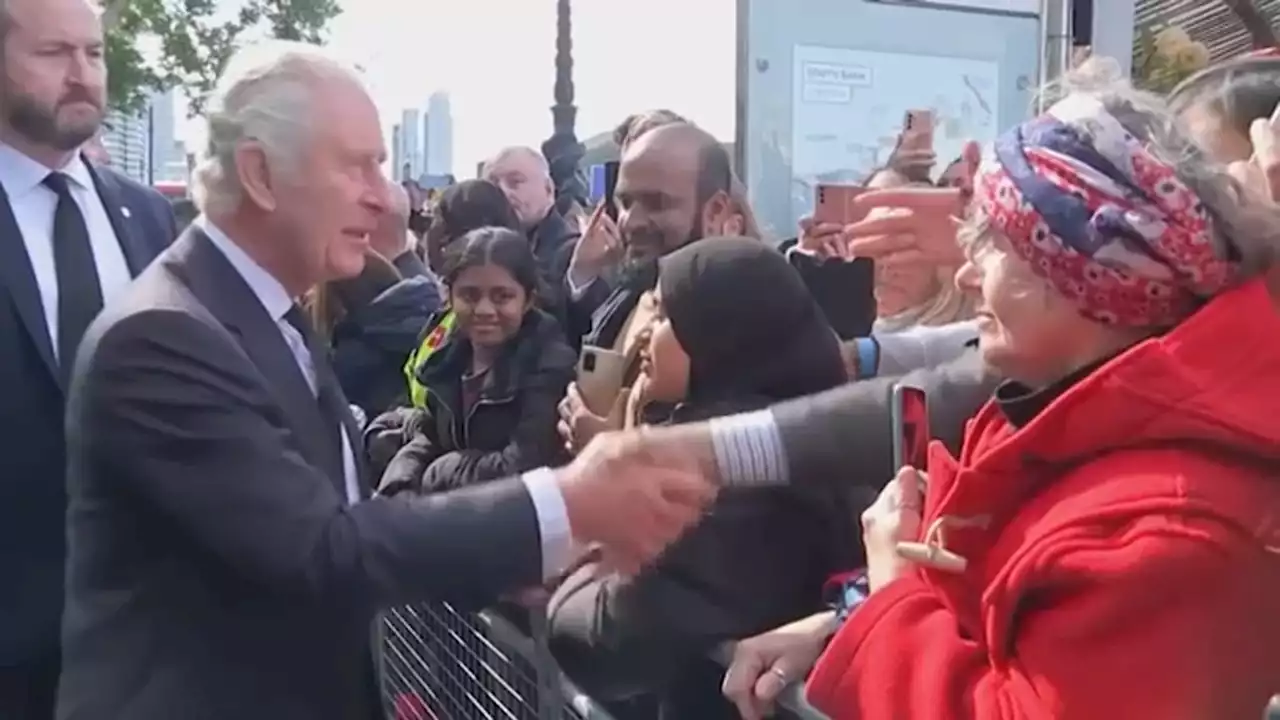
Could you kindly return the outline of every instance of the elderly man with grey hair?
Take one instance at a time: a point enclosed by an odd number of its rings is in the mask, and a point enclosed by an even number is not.
[[[273,43],[245,49],[232,58],[207,106],[209,138],[194,177],[196,199],[204,215],[89,328],[72,380],[69,415],[67,604],[63,624],[64,668],[57,701],[64,720],[235,718],[239,720],[371,720],[382,715],[372,674],[369,628],[379,608],[431,598],[473,608],[560,574],[578,544],[602,544],[623,567],[639,568],[698,519],[715,488],[685,471],[614,482],[607,453],[584,457],[567,468],[540,471],[442,495],[414,499],[374,497],[345,395],[296,300],[317,284],[361,273],[372,234],[389,207],[379,115],[358,73],[311,45]]]
[[[562,291],[570,262],[580,234],[557,210],[555,204],[555,189],[546,158],[536,150],[521,145],[503,149],[483,164],[482,176],[501,188],[511,203],[530,241],[546,286],[543,291],[553,294],[544,299],[544,305],[565,324],[567,317],[567,299]]]
[[[376,230],[370,236],[370,244],[373,250],[393,264],[403,278],[420,277],[436,277],[428,269],[416,249],[416,237],[409,231],[409,222],[411,214],[411,201],[407,190],[401,185],[389,182],[388,187],[389,199],[388,209],[379,220]]]

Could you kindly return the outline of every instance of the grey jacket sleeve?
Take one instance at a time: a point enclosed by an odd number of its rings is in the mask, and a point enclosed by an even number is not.
[[[376,498],[350,506],[324,474],[302,457],[282,412],[248,358],[203,321],[179,312],[152,311],[129,318],[108,328],[82,367],[74,430],[89,459],[119,483],[116,490],[171,523],[192,542],[242,575],[283,595],[344,607],[386,606],[431,598],[475,606],[490,602],[504,591],[541,582],[540,534],[534,501],[518,478],[426,498]]]
[[[901,382],[926,389],[929,400],[931,433],[954,451],[958,450],[966,422],[991,395],[998,380],[984,367],[977,350],[969,350],[949,363],[911,373],[903,377],[884,377],[852,383],[812,396],[776,405],[772,409],[786,459],[788,475],[792,483],[832,482],[831,478],[857,479],[882,485],[893,476],[891,441],[890,399],[893,384]]]
[[[964,354],[969,344],[977,338],[977,329],[975,321],[965,321],[934,327],[917,327],[899,332],[879,333],[874,334],[874,339],[879,348],[879,359],[877,374],[881,376],[900,376],[913,371],[942,365]]]

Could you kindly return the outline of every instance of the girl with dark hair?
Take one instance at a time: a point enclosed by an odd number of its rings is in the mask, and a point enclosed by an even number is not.
[[[405,443],[388,466],[379,491],[385,495],[408,490],[430,494],[503,477],[562,461],[563,450],[555,429],[557,404],[573,375],[577,358],[562,338],[558,322],[536,307],[539,281],[538,265],[527,240],[521,232],[506,228],[483,228],[469,232],[447,250],[443,276],[448,291],[449,309],[438,315],[425,334],[443,336],[426,361],[416,368],[416,379],[426,390],[424,406],[411,412],[400,433]],[[445,315],[453,316],[451,331],[440,323]]]
[[[431,222],[426,231],[425,239],[430,266],[438,273],[444,272],[445,249],[454,242],[473,230],[489,227],[520,229],[519,219],[506,196],[499,187],[485,180],[472,179],[445,188],[434,206]]]
[[[853,534],[854,510],[835,497],[802,496],[790,488],[760,488],[722,495],[703,522],[670,548],[651,569],[634,578],[619,577],[590,564],[577,571],[556,591],[549,606],[552,648],[565,671],[591,695],[616,702],[641,693],[657,695],[661,717],[712,719],[738,717],[718,691],[723,670],[706,655],[720,644],[805,615],[816,609],[824,580],[834,567],[857,566],[845,538]],[[628,415],[635,420],[646,403],[675,406],[664,424],[684,423],[768,407],[773,403],[820,392],[846,382],[838,340],[795,269],[777,251],[753,238],[722,237],[700,240],[661,258],[655,299],[658,313],[642,355],[642,373],[632,392]]]

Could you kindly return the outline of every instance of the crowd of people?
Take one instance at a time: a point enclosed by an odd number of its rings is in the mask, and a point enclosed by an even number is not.
[[[6,0],[0,7],[0,380],[4,469],[0,481],[0,716],[7,720],[370,719],[382,715],[368,629],[380,610],[424,600],[544,615],[556,664],[616,718],[764,718],[785,686],[805,681],[808,700],[830,718],[1257,718],[1280,687],[1280,624],[1270,613],[1280,590],[1280,154],[1280,59],[1266,56],[1223,61],[1189,78],[1167,98],[1137,90],[1105,60],[1090,60],[1049,89],[1044,112],[952,160],[904,143],[868,178],[849,224],[802,220],[794,238],[764,237],[723,145],[672,110],[641,112],[620,122],[618,183],[609,203],[562,212],[546,158],[529,147],[496,148],[477,178],[451,185],[427,208],[385,177],[382,125],[360,74],[316,47],[286,42],[249,47],[232,57],[204,111],[210,132],[193,177],[193,215],[179,221],[163,197],[82,154],[106,109],[102,24],[87,0]],[[895,467],[890,399],[899,383],[926,390],[933,443],[925,467]],[[737,640],[727,667],[712,656]]]

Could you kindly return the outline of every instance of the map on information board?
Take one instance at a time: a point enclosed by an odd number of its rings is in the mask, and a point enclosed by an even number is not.
[[[1001,128],[997,127],[999,64],[993,61],[796,45],[794,51],[792,171],[803,193],[819,182],[861,182],[870,171],[885,165],[900,133],[906,110],[931,109],[936,114],[935,147],[938,159],[935,175],[959,155],[965,142],[972,139],[984,144],[991,142]]]

